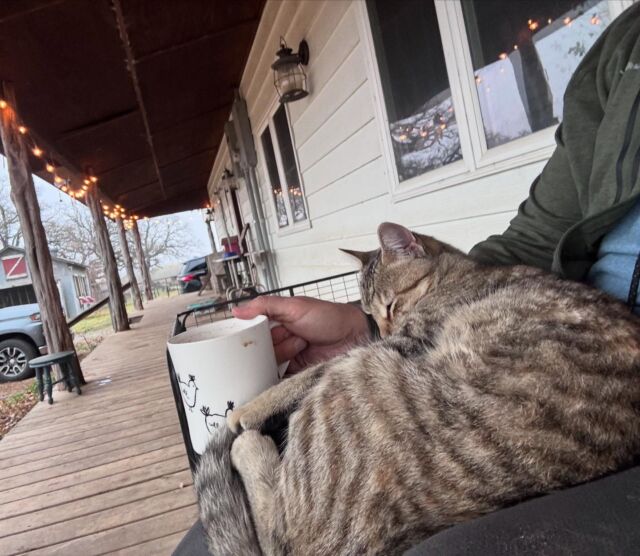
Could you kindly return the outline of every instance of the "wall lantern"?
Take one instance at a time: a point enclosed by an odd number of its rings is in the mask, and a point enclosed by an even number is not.
[[[280,98],[280,103],[286,103],[295,101],[303,98],[308,95],[307,82],[307,77],[302,66],[307,66],[309,59],[309,48],[307,43],[304,39],[300,42],[297,53],[293,53],[292,49],[287,47],[286,41],[281,37],[280,44],[280,48],[276,54],[278,58],[271,66],[274,72],[274,84]]]

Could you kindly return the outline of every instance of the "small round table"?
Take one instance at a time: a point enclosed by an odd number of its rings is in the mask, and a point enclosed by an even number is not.
[[[78,395],[82,394],[73,363],[73,359],[75,355],[75,351],[65,351],[54,353],[32,359],[29,362],[30,368],[34,369],[36,373],[38,391],[40,401],[44,401],[44,388],[48,394],[48,403],[53,404],[52,391],[53,385],[61,382],[65,383],[69,392],[75,387]],[[54,364],[58,364],[62,372],[62,379],[54,381],[51,380],[51,368]],[[43,371],[44,373],[44,386],[43,383]]]

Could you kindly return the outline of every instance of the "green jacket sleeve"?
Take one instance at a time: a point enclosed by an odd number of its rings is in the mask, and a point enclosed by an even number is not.
[[[526,264],[549,270],[551,269],[555,249],[562,235],[583,216],[579,207],[576,187],[562,137],[563,129],[561,125],[556,132],[556,149],[540,175],[533,182],[528,197],[520,206],[517,214],[504,234],[492,236],[478,244],[471,250],[470,255],[481,262],[488,264]]]

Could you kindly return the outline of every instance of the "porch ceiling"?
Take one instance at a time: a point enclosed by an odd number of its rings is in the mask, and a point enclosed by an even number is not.
[[[171,1],[127,0],[5,0],[0,3],[0,79],[14,83],[20,118],[58,162],[81,174],[91,170],[99,179],[98,186],[107,197],[141,216],[153,216],[203,207],[207,200],[206,184],[230,109],[262,12],[265,0],[195,0]],[[51,182],[42,160],[32,157],[32,170]]]

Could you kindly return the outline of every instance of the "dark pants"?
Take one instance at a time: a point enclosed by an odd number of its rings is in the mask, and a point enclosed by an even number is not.
[[[535,499],[446,530],[430,538],[407,553],[407,556],[423,556],[436,554],[440,556],[514,556],[565,555],[590,556],[640,554],[640,466],[590,483]],[[206,547],[202,526],[198,520],[175,551],[173,556],[211,556]]]

